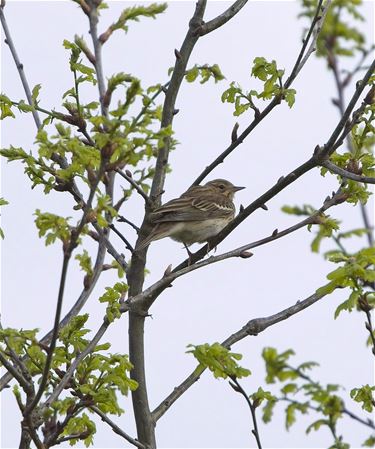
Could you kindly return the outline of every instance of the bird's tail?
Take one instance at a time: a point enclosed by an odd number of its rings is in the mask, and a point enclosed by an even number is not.
[[[138,251],[142,250],[147,246],[154,240],[154,236],[152,232],[150,235],[140,241],[138,241],[135,247],[135,250]]]
[[[168,225],[167,227],[165,223],[158,223],[151,232],[150,234],[136,244],[135,249],[137,251],[142,250],[152,242],[152,241],[162,239],[162,238],[170,236],[170,230]]]

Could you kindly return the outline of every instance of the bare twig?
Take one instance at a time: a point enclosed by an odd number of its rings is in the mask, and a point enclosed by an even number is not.
[[[23,65],[20,61],[14,44],[10,33],[4,13],[4,5],[1,5],[0,10],[0,18],[6,40],[5,41],[9,47],[20,77],[29,105],[33,106],[32,96],[28,82],[25,74]],[[41,127],[41,123],[40,118],[38,112],[34,109],[32,113],[35,123],[38,129]]]
[[[133,228],[137,233],[137,235],[140,231],[140,228],[137,226],[132,222],[124,217],[125,216],[119,215],[117,221],[126,223],[127,224]]]
[[[127,181],[144,199],[146,203],[150,205],[150,200],[146,193],[144,191],[137,183],[132,177],[125,173],[121,170],[119,169],[114,170]]]
[[[226,10],[221,14],[213,19],[203,24],[202,25],[199,30],[199,35],[202,36],[211,32],[215,30],[223,25],[233,18],[246,4],[248,0],[237,0]]]
[[[243,396],[249,407],[251,414],[254,428],[253,428],[252,432],[256,440],[258,449],[262,449],[262,445],[261,442],[257,423],[256,412],[256,408],[248,395],[240,384],[235,376],[230,376],[231,379],[234,384],[233,386],[230,382],[230,384],[234,390]]]
[[[118,230],[113,224],[110,224],[109,226],[119,237],[125,244],[126,248],[132,253],[134,252],[134,248],[133,247],[123,234],[119,231]]]
[[[127,441],[140,449],[146,449],[146,446],[144,445],[136,439],[133,438],[125,432],[118,426],[104,413],[97,407],[95,406],[90,406],[89,408],[99,416],[101,417],[102,421],[106,422],[111,428],[115,433],[119,435]]]

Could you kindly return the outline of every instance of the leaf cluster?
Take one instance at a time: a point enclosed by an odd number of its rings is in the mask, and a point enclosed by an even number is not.
[[[263,82],[263,89],[259,91],[252,89],[246,93],[238,83],[232,82],[227,90],[224,91],[221,97],[222,102],[233,103],[235,108],[233,115],[238,116],[250,109],[254,110],[255,114],[259,114],[259,110],[254,103],[254,99],[258,99],[267,100],[275,98],[286,101],[289,107],[292,107],[295,101],[296,90],[292,89],[287,89],[283,87],[282,79],[285,71],[278,68],[275,61],[268,62],[264,57],[255,57],[250,75]]]
[[[219,378],[226,379],[230,377],[240,378],[249,376],[251,373],[249,370],[242,367],[237,362],[242,359],[242,355],[237,353],[233,353],[219,343],[216,342],[210,345],[208,343],[200,345],[188,345],[189,349],[186,353],[191,353],[198,361],[201,367],[208,368],[213,374],[215,378]]]

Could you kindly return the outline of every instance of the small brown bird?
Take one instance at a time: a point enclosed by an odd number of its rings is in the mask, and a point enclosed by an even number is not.
[[[234,194],[245,187],[236,187],[229,181],[222,179],[217,179],[207,183],[203,186],[194,186],[190,188],[178,198],[172,200],[163,205],[150,214],[150,219],[154,226],[150,234],[142,241],[137,245],[136,249],[140,250],[149,245],[152,241],[168,237],[183,243],[186,247],[194,243],[203,243],[219,233],[234,217],[235,213],[235,206],[233,202]]]

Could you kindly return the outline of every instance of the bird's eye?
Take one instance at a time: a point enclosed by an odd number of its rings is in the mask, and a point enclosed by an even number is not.
[[[219,184],[219,189],[222,190],[224,190],[225,187],[222,183],[220,186]]]

